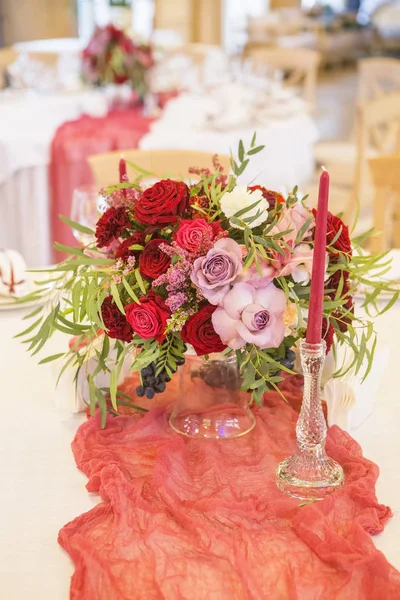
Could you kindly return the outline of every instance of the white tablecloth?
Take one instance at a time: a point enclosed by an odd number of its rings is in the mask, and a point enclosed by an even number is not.
[[[0,431],[2,450],[0,457],[1,488],[0,503],[2,517],[0,521],[0,576],[2,597],[11,600],[67,600],[69,596],[69,581],[73,568],[71,560],[57,544],[57,533],[63,525],[91,508],[98,500],[98,496],[90,496],[85,489],[86,477],[77,470],[70,447],[76,429],[86,418],[82,415],[72,415],[65,409],[57,408],[68,404],[66,383],[54,391],[55,376],[51,364],[37,366],[38,358],[30,358],[18,339],[12,337],[24,327],[21,321],[24,311],[0,311],[1,344],[0,349],[0,380],[2,385]],[[388,369],[376,399],[376,406],[372,415],[352,434],[361,445],[365,456],[377,463],[382,471],[377,486],[378,499],[393,508],[394,516],[381,535],[374,537],[375,544],[395,567],[400,569],[400,471],[399,467],[400,447],[400,404],[398,400],[399,374],[400,304],[376,321],[376,329],[379,335],[379,347],[390,349]],[[51,340],[45,355],[63,351],[67,340],[61,335]]]
[[[257,131],[257,145],[265,145],[265,149],[252,157],[241,179],[242,184],[251,182],[264,185],[269,188],[287,192],[291,191],[295,185],[301,186],[312,177],[315,165],[313,147],[318,138],[317,128],[311,117],[303,110],[293,111],[286,116],[279,118],[273,116],[265,122],[242,126],[239,121],[234,127],[235,112],[231,111],[230,116],[231,127],[225,131],[216,131],[206,126],[205,119],[207,114],[215,110],[215,100],[192,93],[184,94],[169,102],[162,117],[152,125],[150,133],[141,140],[140,147],[146,149],[166,148],[171,149],[187,149],[211,152],[222,154],[237,153],[239,139],[243,140],[245,147],[249,150],[253,132]]]
[[[48,169],[51,143],[58,127],[66,121],[78,118],[83,113],[101,116],[107,112],[108,100],[100,91],[91,90],[79,92],[47,94],[0,93],[0,247],[11,247],[21,251],[29,266],[39,266],[49,264],[51,244],[49,228],[49,202]]]
[[[43,53],[70,54],[79,54],[84,49],[85,45],[84,41],[79,38],[59,38],[57,39],[52,39],[36,40],[16,43],[12,47],[16,52],[27,53],[34,52]]]

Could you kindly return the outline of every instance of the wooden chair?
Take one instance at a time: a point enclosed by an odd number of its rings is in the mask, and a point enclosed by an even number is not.
[[[375,192],[373,208],[373,222],[376,230],[382,232],[382,235],[372,238],[370,244],[370,248],[372,252],[378,252],[386,250],[392,247],[400,248],[400,155],[387,155],[371,159],[368,162]]]
[[[18,54],[10,48],[0,48],[0,89],[4,88],[6,84],[6,73],[9,66],[14,63],[18,56]]]
[[[392,58],[367,58],[358,61],[358,76],[357,109],[372,101],[400,90],[400,60]],[[354,175],[358,159],[357,152],[357,139],[359,135],[357,129],[360,125],[361,117],[356,114],[356,121],[353,126],[348,141],[318,142],[315,147],[315,154],[317,163],[322,164],[328,168],[337,185],[349,188],[349,194],[354,184]],[[353,193],[358,194],[362,191],[356,188]]]
[[[318,70],[321,60],[319,52],[304,48],[295,48],[250,46],[245,51],[245,57],[251,59],[255,68],[261,67],[265,65],[284,71],[286,75],[285,84],[289,86],[301,86],[303,99],[308,102],[313,109],[315,108],[316,98],[316,87]]]
[[[390,93],[400,90],[400,60],[395,58],[366,58],[358,61],[358,105],[362,105],[369,101],[374,100]]]
[[[48,67],[57,67],[60,58],[60,54],[55,52],[27,52],[24,54],[27,54],[31,60],[42,63]]]
[[[149,179],[168,177],[173,177],[185,180],[196,180],[197,176],[189,173],[190,167],[201,168],[211,168],[213,153],[187,150],[145,150],[135,149],[131,150],[117,151],[104,154],[92,155],[87,159],[92,170],[95,182],[100,188],[115,184],[118,180],[118,167],[121,155],[128,161],[138,166],[151,174],[142,178]],[[230,157],[226,155],[218,155],[219,159],[227,175],[230,170]],[[128,165],[128,176],[132,181],[138,176],[137,172],[132,170]]]
[[[357,117],[357,135],[355,173],[353,191],[345,215],[346,221],[349,222],[354,212],[357,201],[363,202],[362,194],[366,189],[365,182],[369,181],[367,160],[376,156],[399,153],[400,149],[400,91],[386,95],[366,103],[358,108]]]

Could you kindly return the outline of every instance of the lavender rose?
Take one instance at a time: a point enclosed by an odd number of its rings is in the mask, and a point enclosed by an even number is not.
[[[221,339],[223,343],[233,349],[240,349],[247,343],[254,344],[262,349],[279,347],[285,337],[285,328],[283,320],[283,314],[286,308],[286,297],[284,292],[276,288],[272,282],[266,286],[256,289],[247,283],[236,283],[223,299],[222,306],[217,308],[212,316],[212,322],[214,329]]]
[[[203,295],[211,304],[216,305],[221,303],[225,295],[230,289],[231,284],[235,281],[242,271],[242,252],[240,246],[233,239],[225,238],[217,241],[212,249],[208,251],[207,255],[199,258],[195,260],[191,277],[192,282],[198,287]]]

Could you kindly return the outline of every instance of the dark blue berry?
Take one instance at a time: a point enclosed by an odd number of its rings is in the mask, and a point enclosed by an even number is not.
[[[141,373],[142,377],[152,376],[153,374],[153,368],[150,366],[148,366],[141,370]]]
[[[281,365],[285,367],[285,368],[292,369],[293,367],[293,361],[285,358],[279,361]]]
[[[136,389],[136,393],[138,397],[143,397],[145,394],[145,388],[142,386],[138,386]]]
[[[153,399],[155,394],[155,390],[151,387],[146,387],[145,390],[145,394],[148,399]]]
[[[296,357],[296,355],[294,351],[290,349],[287,349],[286,351],[285,358],[293,362],[295,361]]]
[[[176,364],[179,366],[183,365],[185,363],[185,359],[183,357],[179,357],[175,359]]]
[[[163,393],[165,391],[166,387],[166,383],[164,382],[160,382],[156,384],[155,388],[156,392],[161,393]]]

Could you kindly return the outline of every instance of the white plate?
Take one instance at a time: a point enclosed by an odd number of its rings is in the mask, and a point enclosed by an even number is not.
[[[52,274],[45,272],[26,272],[27,294],[29,294],[36,290],[44,289],[44,292],[41,298],[30,300],[26,302],[22,302],[20,298],[0,296],[0,311],[20,309],[43,305],[47,300],[51,291],[54,286],[54,282],[50,281],[48,286],[37,285],[35,282],[46,282]]]

